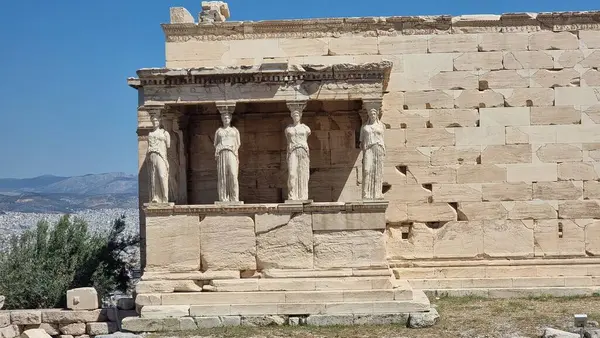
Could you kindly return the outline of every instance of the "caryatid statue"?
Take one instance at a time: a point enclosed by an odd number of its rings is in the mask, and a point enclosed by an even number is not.
[[[374,102],[364,102],[364,106],[367,111],[367,120],[362,126],[360,132],[360,146],[363,153],[362,166],[362,197],[364,200],[383,199],[383,169],[386,150],[385,151],[384,136],[385,126],[380,120],[380,116],[381,100]]]
[[[310,164],[308,138],[311,133],[310,128],[301,122],[302,113],[307,103],[305,102],[288,102],[287,105],[291,112],[292,124],[288,125],[285,130],[285,134],[287,142],[288,189],[288,200],[308,200],[308,187],[310,172]]]
[[[150,186],[150,199],[151,203],[169,203],[169,166],[167,150],[170,146],[171,141],[169,132],[161,127],[161,119],[160,110],[156,110],[151,113],[151,120],[153,129],[148,136],[148,147],[147,156]]]
[[[240,134],[236,127],[231,126],[232,114],[235,108],[235,104],[221,105],[218,104],[217,107],[221,115],[222,125],[216,132],[214,139],[215,153],[217,164],[217,172],[218,180],[217,185],[218,189],[219,201],[224,202],[239,202],[239,185],[238,180],[239,164],[238,151],[241,145]]]

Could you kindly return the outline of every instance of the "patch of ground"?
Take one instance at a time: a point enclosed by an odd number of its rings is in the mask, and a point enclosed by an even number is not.
[[[600,321],[600,295],[593,297],[570,297],[556,298],[552,297],[517,299],[489,299],[473,297],[464,297],[456,298],[450,297],[432,300],[442,318],[433,328],[419,329],[410,329],[395,325],[380,326],[318,327],[301,326],[241,327],[197,330],[193,332],[181,332],[170,334],[152,334],[150,338],[167,337],[183,337],[240,338],[244,337],[263,338],[279,337],[304,338],[330,337],[345,338],[398,338],[409,337],[413,338],[437,337],[492,338],[541,337],[545,326],[567,331],[573,327],[573,315],[577,313],[587,313],[589,321]]]

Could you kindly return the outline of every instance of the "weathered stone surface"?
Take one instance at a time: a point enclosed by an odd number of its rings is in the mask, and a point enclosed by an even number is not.
[[[547,144],[542,146],[535,151],[537,158],[542,162],[547,162],[551,163],[556,162],[575,162],[583,160],[583,153],[581,148],[575,145],[567,144]]]
[[[593,163],[579,162],[566,162],[558,164],[558,178],[561,180],[574,180],[579,181],[590,180],[594,180],[598,179],[598,174],[595,167]]]
[[[531,163],[532,160],[531,145],[489,145],[484,148],[482,152],[481,159],[481,164],[490,164],[513,163]]]
[[[533,201],[524,201],[506,202],[502,202],[508,211],[508,218],[518,220],[541,219],[553,219],[557,218],[557,212],[556,208],[546,201],[535,200]]]
[[[526,126],[530,125],[530,107],[504,107],[502,108],[480,108],[480,124],[482,127],[497,126]]]
[[[509,34],[503,33],[487,33],[483,34],[480,34],[480,38],[479,47],[480,51],[525,51],[528,49],[529,37],[529,33],[513,33]]]
[[[179,319],[177,318],[154,319],[148,318],[144,318],[131,317],[123,319],[122,324],[122,330],[126,331],[139,333],[143,332],[178,331],[180,328]]]
[[[180,271],[196,271],[200,269],[200,233],[199,220],[197,216],[179,215],[173,216],[154,216],[146,218],[146,269],[151,270],[155,268],[161,270],[166,269],[173,272]]]
[[[585,228],[580,226],[571,220],[537,220],[534,227],[535,247],[535,256],[543,257],[560,256],[585,256]]]
[[[10,312],[6,311],[1,311],[0,314],[0,328],[3,328],[9,326],[11,323],[10,316]]]
[[[408,327],[413,328],[425,328],[434,326],[439,320],[440,316],[435,308],[431,308],[428,312],[423,312],[413,313],[409,314]]]
[[[82,335],[86,333],[86,324],[84,323],[72,323],[68,324],[61,324],[59,325],[59,329],[62,334],[75,336]]]
[[[141,316],[143,318],[176,318],[185,317],[190,315],[190,305],[159,305],[157,306],[149,305],[142,307]]]
[[[451,89],[457,90],[460,89],[478,89],[479,87],[478,76],[476,72],[470,71],[449,71],[447,72],[441,72],[431,77],[430,81],[430,85],[432,89],[448,90]]]
[[[454,133],[452,129],[433,128],[425,128],[421,129],[406,129],[406,146],[450,146],[455,144],[455,140]]]
[[[600,72],[594,69],[588,69],[581,77],[581,85],[584,86],[600,86]]]
[[[505,69],[545,69],[543,68],[552,69],[554,66],[554,62],[551,54],[547,53],[543,51],[511,51],[505,53],[503,63]]]
[[[433,35],[429,38],[428,49],[428,53],[440,53],[463,52],[477,52],[478,50],[477,36],[469,34],[452,34],[450,35]]]
[[[434,240],[434,258],[451,258],[474,257],[483,253],[483,221],[469,221],[467,222],[449,222],[445,224],[436,232],[436,236]]]
[[[583,195],[584,199],[600,199],[600,182],[598,181],[584,181],[583,184]]]
[[[533,183],[533,198],[543,200],[576,200],[581,198],[583,194],[583,186],[582,182],[570,181],[561,181],[559,182],[537,182]]]
[[[459,71],[478,70],[498,70],[504,68],[503,61],[503,56],[502,52],[473,52],[469,53],[465,53],[461,54],[454,59],[454,69]]]
[[[565,201],[559,203],[559,219],[589,219],[600,218],[600,206],[596,200],[584,200],[582,201]]]
[[[82,288],[72,289],[67,291],[67,308],[75,310],[91,310],[98,309],[98,295],[96,291],[93,287],[88,287],[86,288]]]
[[[538,32],[532,33],[529,40],[529,50],[571,50],[579,48],[579,44],[578,40],[577,35],[567,31],[561,32],[556,32],[545,30],[543,30]]]
[[[456,183],[456,170],[452,168],[443,166],[409,166],[407,172],[407,182],[410,184],[417,184],[440,183]]]
[[[507,219],[508,212],[502,203],[498,202],[461,202],[458,206],[459,220],[468,221],[486,220]]]
[[[425,223],[428,222],[437,222],[452,221],[457,220],[457,214],[455,209],[447,203],[424,203],[420,204],[408,204],[408,221],[421,222]]]
[[[42,324],[42,315],[40,310],[16,310],[10,312],[11,322],[14,325],[23,325]]]
[[[0,337],[5,338],[14,338],[19,336],[20,334],[19,326],[15,325],[11,325],[3,328],[0,328]]]
[[[396,36],[379,36],[379,52],[384,55],[391,54],[410,54],[427,53],[427,36],[407,35],[398,35]]]
[[[193,23],[195,22],[194,18],[190,13],[188,10],[183,7],[171,7],[170,10],[170,23],[172,24],[189,23]]]
[[[178,292],[188,292],[201,291],[201,286],[194,280],[161,280],[159,281],[141,281],[136,284],[135,288],[137,294],[167,293]],[[148,298],[147,301],[153,301],[153,298]]]
[[[269,316],[243,316],[241,319],[241,326],[269,326],[273,325],[280,326],[285,324],[286,320],[281,316],[276,316],[273,315]]]
[[[346,315],[311,315],[306,318],[306,324],[312,326],[322,326],[343,325],[352,325],[354,320],[354,316],[350,314]]]
[[[600,103],[600,95],[599,97],[600,90],[599,88],[589,87],[555,87],[555,106],[578,106],[582,105],[589,106],[595,105]]]
[[[519,220],[488,220],[484,222],[484,253],[492,257],[532,257],[534,253],[534,236],[533,227],[526,226],[525,223]]]
[[[434,109],[432,110],[426,110],[428,113],[430,125],[434,128],[470,127],[474,127],[478,126],[479,116],[478,110],[474,109]]]
[[[532,184],[526,183],[516,182],[518,183],[506,183],[484,184],[482,186],[482,197],[484,201],[503,201],[532,200]]]
[[[480,76],[479,81],[484,84],[484,88],[481,88],[482,85],[480,83],[480,89],[519,88],[525,88],[529,87],[530,78],[527,74],[528,70],[524,70],[520,71],[516,70],[497,70],[495,71],[490,71]]]
[[[254,222],[251,217],[239,216],[207,216],[200,224],[200,246],[202,249],[202,267],[207,270],[256,270],[256,239],[254,227]]]
[[[525,144],[529,143],[534,144],[557,143],[557,126],[548,125],[550,126],[530,126],[510,127],[506,127],[506,144]]]
[[[385,236],[383,231],[373,230],[359,230],[355,231],[319,232],[314,232],[314,264],[315,268],[330,268],[353,267],[376,266],[385,265]]]
[[[107,309],[99,309],[90,311],[80,310],[67,311],[65,310],[46,310],[42,311],[42,322],[49,323],[58,323],[63,324],[76,323],[99,322],[103,322],[107,320]]]
[[[514,89],[496,89],[496,91],[501,92],[505,98],[505,105],[511,107],[527,107],[552,106],[554,103],[554,98],[555,96],[554,89],[550,88],[518,88]]]
[[[30,325],[23,326],[23,330],[36,329],[41,329],[45,331],[48,335],[53,336],[59,335],[60,333],[58,324],[44,323],[40,324]]]
[[[408,225],[401,225],[397,226],[393,225],[388,226],[386,239],[387,259],[418,259],[433,258],[433,250],[435,231],[423,223],[416,222]],[[407,234],[408,238],[404,239],[403,234]]]
[[[468,128],[454,128],[455,137],[457,146],[471,146],[494,145],[505,145],[505,130],[504,126],[495,125],[495,126]]]
[[[313,269],[313,247],[312,220],[310,214],[305,214],[292,217],[289,221],[277,227],[272,228],[264,232],[257,232],[256,238],[257,252],[257,267],[260,269],[277,268],[283,269],[288,268],[298,268]]]
[[[111,334],[118,331],[117,323],[113,322],[106,322],[102,323],[98,322],[99,323],[87,323],[86,326],[86,333],[92,336],[105,335]]]
[[[579,334],[563,331],[551,328],[545,328],[542,338],[579,338],[580,336]]]
[[[550,88],[571,86],[575,86],[579,85],[580,81],[580,74],[575,70],[571,68],[566,68],[561,70],[539,70],[534,73],[531,78],[532,82],[532,87],[537,87]]]
[[[28,329],[23,332],[20,337],[23,338],[50,338],[51,336],[45,330],[41,329]]]
[[[458,95],[455,100],[455,108],[478,108],[503,107],[505,102],[504,97],[501,93],[491,90],[463,90],[461,91],[457,91],[456,95]]]
[[[481,153],[481,147],[477,146],[450,146],[446,147],[441,147],[437,149],[432,151],[431,156],[431,164],[436,166],[456,164],[476,164]]]
[[[588,48],[600,49],[600,32],[591,30],[582,30],[578,32],[580,41]]]
[[[481,184],[474,183],[476,184],[433,184],[433,202],[451,202],[474,201],[482,201],[482,188]]]
[[[600,242],[596,240],[600,235],[600,221],[594,219],[585,225],[585,251],[595,256],[600,255]]]
[[[507,173],[506,168],[501,167],[493,164],[479,164],[475,165],[463,165],[458,168],[457,173],[457,183],[499,183],[507,181]]]
[[[507,182],[511,183],[524,182],[557,181],[558,174],[557,164],[506,164],[507,176]]]
[[[450,94],[445,91],[437,90],[433,91],[414,91],[406,92],[404,96],[405,104],[406,109],[439,109],[444,108],[449,109],[454,108],[454,99]]]

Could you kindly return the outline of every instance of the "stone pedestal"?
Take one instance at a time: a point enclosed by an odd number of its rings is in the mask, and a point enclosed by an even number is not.
[[[352,323],[365,320],[366,316],[382,317],[399,316],[406,319],[410,312],[429,311],[429,301],[422,292],[412,290],[408,283],[395,278],[386,260],[385,221],[387,201],[365,202],[349,202],[261,204],[232,205],[228,204],[172,206],[162,208],[150,207],[145,210],[147,222],[147,265],[141,280],[136,287],[136,304],[141,317],[129,321],[152,319],[161,318],[179,318],[184,322],[190,317],[207,321],[211,318],[226,317],[235,322],[256,316],[276,316],[285,321],[292,317],[312,316],[315,321],[344,317]]]

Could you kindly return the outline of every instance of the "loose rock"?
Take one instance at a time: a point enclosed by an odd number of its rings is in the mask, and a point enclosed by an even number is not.
[[[43,329],[30,329],[25,331],[19,336],[22,338],[51,338],[51,336]]]
[[[411,328],[423,328],[430,327],[436,324],[440,317],[439,314],[435,308],[432,308],[427,312],[411,313],[409,317],[408,326]]]
[[[543,338],[580,338],[580,335],[578,334],[568,332],[554,329],[550,328],[546,328],[542,337]]]

